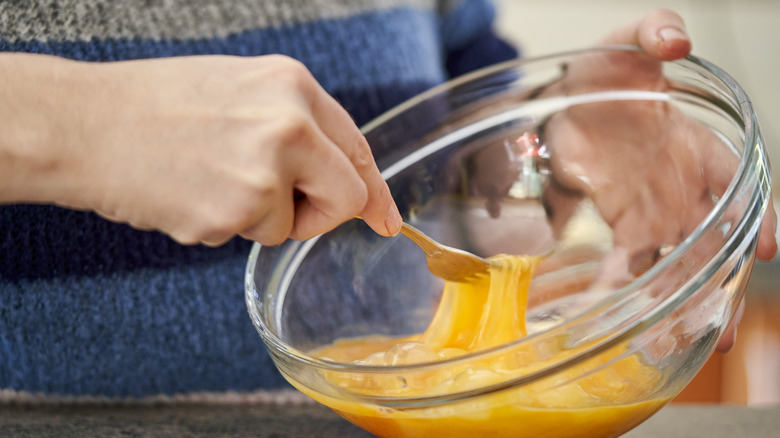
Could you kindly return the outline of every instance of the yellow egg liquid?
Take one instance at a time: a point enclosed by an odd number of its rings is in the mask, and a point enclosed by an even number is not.
[[[644,363],[638,354],[626,354],[625,345],[611,348],[593,357],[531,382],[439,404],[390,408],[367,403],[355,395],[402,397],[428,397],[484,388],[538,371],[587,349],[595,340],[574,348],[548,343],[543,346],[517,345],[504,348],[493,358],[481,353],[478,359],[468,359],[468,354],[510,343],[526,336],[526,310],[529,286],[540,257],[502,255],[490,258],[494,262],[489,275],[468,283],[447,283],[433,320],[424,333],[404,338],[370,337],[339,340],[311,354],[340,362],[368,365],[391,366],[426,363],[464,356],[462,361],[443,363],[441,367],[426,367],[425,371],[367,374],[327,372],[323,377],[336,389],[330,394],[312,391],[306,384],[291,381],[300,390],[329,407],[351,422],[380,437],[613,437],[622,434],[653,414],[668,402],[668,398],[648,399],[646,395],[664,380],[657,369]]]

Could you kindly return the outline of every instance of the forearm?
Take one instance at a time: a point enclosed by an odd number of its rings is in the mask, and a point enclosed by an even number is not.
[[[44,55],[1,53],[0,58],[0,183],[0,203],[18,203],[22,202],[78,204],[74,198],[75,194],[84,193],[79,181],[83,180],[85,163],[81,154],[74,150],[73,136],[81,129],[83,111],[78,106],[84,104],[84,99],[78,98],[91,91],[85,89],[88,81],[83,76],[81,63]]]
[[[237,234],[269,245],[289,238],[305,239],[328,230],[359,214],[373,229],[386,236],[397,232],[401,221],[388,188],[377,168],[366,140],[347,112],[322,88],[304,65],[287,57],[187,57],[94,64],[36,55],[0,55],[0,172],[0,203],[27,202],[52,203],[69,208],[89,210],[111,220],[167,233],[181,243],[220,244]],[[294,199],[295,191],[305,194],[304,199]]]

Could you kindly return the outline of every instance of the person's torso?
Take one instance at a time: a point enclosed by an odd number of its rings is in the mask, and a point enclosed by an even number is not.
[[[200,392],[248,391],[286,386],[265,351],[246,314],[243,296],[243,275],[250,244],[238,238],[221,247],[181,246],[159,233],[142,231],[107,221],[94,214],[41,205],[0,205],[0,394],[13,395],[36,393],[82,396],[132,397]],[[214,54],[245,56],[284,54],[303,61],[325,88],[362,124],[398,103],[446,79],[446,38],[442,38],[442,14],[466,14],[471,20],[466,33],[488,26],[493,12],[483,1],[469,1],[465,11],[458,1],[443,6],[432,0],[276,0],[194,0],[32,0],[0,2],[0,50],[49,54],[85,61],[102,62],[146,58]]]

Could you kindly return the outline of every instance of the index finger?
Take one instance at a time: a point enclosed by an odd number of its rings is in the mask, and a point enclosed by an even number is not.
[[[322,88],[322,92],[313,94],[314,98],[311,104],[312,114],[323,133],[340,148],[355,168],[361,179],[365,182],[368,193],[368,200],[364,210],[360,214],[365,222],[379,234],[387,236],[397,235],[400,230],[402,219],[387,184],[380,174],[368,142],[345,109],[331,96]]]

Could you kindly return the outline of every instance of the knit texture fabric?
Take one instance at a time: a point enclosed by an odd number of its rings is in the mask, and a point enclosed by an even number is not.
[[[105,220],[94,214],[41,205],[0,205],[0,394],[41,394],[45,396],[138,398],[181,394],[247,392],[288,387],[271,361],[245,310],[243,276],[251,243],[238,238],[220,247],[182,246],[160,233],[141,231]],[[431,0],[230,0],[30,0],[0,2],[0,50],[49,54],[80,60],[97,62],[186,55],[219,54],[250,56],[278,53],[302,60],[325,88],[362,124],[402,101],[455,75],[516,56],[516,52],[494,36],[490,28],[495,12],[487,0],[437,1]]]

